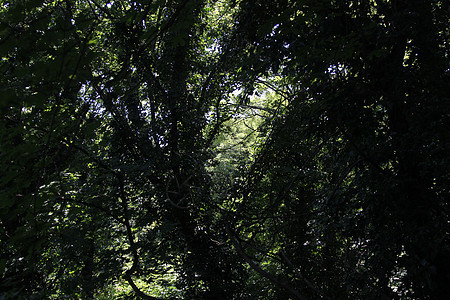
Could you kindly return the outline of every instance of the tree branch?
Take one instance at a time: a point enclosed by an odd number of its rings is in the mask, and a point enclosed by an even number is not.
[[[253,269],[258,273],[272,282],[288,291],[291,294],[297,299],[305,300],[309,299],[300,294],[299,292],[287,284],[287,283],[280,280],[273,275],[264,270],[259,266],[251,259],[248,256],[242,249],[231,230],[226,225],[225,229],[233,245],[238,253],[250,266]]]

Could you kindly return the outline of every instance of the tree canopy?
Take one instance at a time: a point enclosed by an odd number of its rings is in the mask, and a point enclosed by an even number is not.
[[[331,1],[305,0],[143,0],[139,1],[111,0],[5,0],[0,3],[0,299],[395,299],[446,299],[450,293],[449,180],[450,2],[434,0],[353,0]]]

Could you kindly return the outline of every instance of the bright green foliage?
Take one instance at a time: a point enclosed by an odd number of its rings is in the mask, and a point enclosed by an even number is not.
[[[17,0],[1,2],[0,16],[0,298],[149,299],[376,299],[380,298],[445,299],[449,293],[448,155],[449,5],[446,1],[394,0],[359,1],[221,0],[125,1],[85,0],[51,1]]]

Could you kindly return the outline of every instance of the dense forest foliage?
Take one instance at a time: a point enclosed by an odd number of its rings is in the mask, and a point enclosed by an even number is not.
[[[135,0],[3,0],[0,9],[0,299],[446,299],[450,293],[449,181],[450,1],[424,0]]]

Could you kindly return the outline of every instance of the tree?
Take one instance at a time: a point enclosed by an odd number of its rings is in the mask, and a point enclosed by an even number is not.
[[[236,68],[225,59],[225,51],[207,51],[208,47],[227,37],[227,24],[213,28],[205,20],[217,18],[217,4],[200,1],[174,1],[170,3],[127,2],[99,3],[92,1],[41,3],[37,1],[6,3],[2,9],[3,58],[2,67],[6,75],[2,81],[7,97],[4,107],[2,130],[6,144],[2,145],[2,165],[6,167],[1,193],[9,200],[3,202],[2,222],[4,250],[2,263],[5,270],[3,288],[7,296],[22,295],[49,296],[70,293],[83,297],[92,297],[95,290],[120,276],[125,278],[138,296],[150,298],[136,286],[134,275],[150,279],[175,267],[179,288],[190,297],[202,298],[212,294],[220,298],[232,292],[238,278],[231,278],[231,264],[236,264],[215,236],[211,218],[209,186],[204,164],[208,157],[208,149],[226,115],[220,104],[232,87],[227,87],[229,67]],[[19,161],[18,153],[25,157]]]
[[[1,94],[0,143],[1,178],[0,251],[0,296],[7,298],[59,298],[65,295],[80,298],[116,297],[210,299],[414,298],[443,298],[448,294],[449,264],[447,178],[448,153],[446,108],[449,58],[448,4],[443,1],[239,1],[174,0],[170,1],[22,1],[7,1],[0,9]],[[120,286],[127,292],[111,292]]]
[[[256,56],[267,58],[254,63],[254,69],[282,74],[286,79],[285,88],[289,101],[286,111],[270,128],[270,133],[242,188],[241,223],[236,223],[236,238],[241,237],[240,245],[265,265],[276,270],[281,279],[266,275],[269,280],[288,291],[292,295],[328,296],[332,298],[355,296],[359,298],[380,297],[444,298],[448,292],[444,281],[448,281],[448,216],[448,203],[445,199],[445,144],[442,133],[448,122],[444,115],[448,77],[448,30],[447,5],[441,2],[406,1],[370,2],[342,1],[338,3],[310,1],[293,2],[279,1],[269,3],[253,1],[242,8],[242,25],[245,36],[252,44]]]

